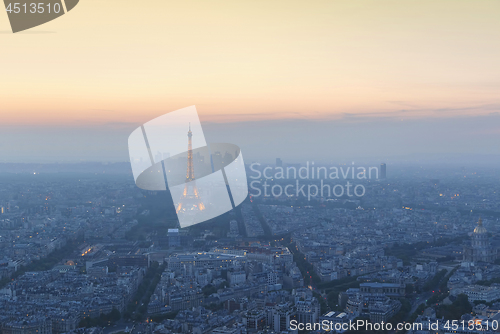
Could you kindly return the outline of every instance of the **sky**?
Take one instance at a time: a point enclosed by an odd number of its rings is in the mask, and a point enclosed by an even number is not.
[[[195,104],[208,139],[238,144],[251,160],[272,160],[279,155],[288,160],[321,159],[403,159],[446,154],[500,156],[500,63],[500,2],[479,0],[333,1],[181,1],[153,0],[137,2],[125,0],[81,0],[78,6],[64,16],[38,27],[15,34],[11,33],[6,12],[0,15],[0,162],[127,161],[127,134],[142,124],[165,113]]]

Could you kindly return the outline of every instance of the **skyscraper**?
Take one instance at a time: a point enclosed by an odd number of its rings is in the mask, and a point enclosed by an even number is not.
[[[383,162],[380,166],[380,178],[382,179],[386,179],[387,175],[386,174],[386,164],[384,163]]]

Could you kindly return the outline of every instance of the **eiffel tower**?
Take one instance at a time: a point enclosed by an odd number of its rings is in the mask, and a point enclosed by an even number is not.
[[[195,180],[193,163],[192,140],[192,132],[189,123],[188,140],[188,144],[187,167],[186,178],[184,190],[177,207],[176,212],[178,213],[182,211],[184,212],[194,210],[199,210],[201,211],[205,209],[205,207],[201,200],[196,184]]]

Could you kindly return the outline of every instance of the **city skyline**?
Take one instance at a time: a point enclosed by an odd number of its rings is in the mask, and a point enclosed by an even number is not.
[[[0,334],[166,334],[371,333],[444,334],[448,333],[495,334],[500,327],[500,36],[500,0],[337,0],[295,1],[151,0],[147,1],[85,0],[67,14],[56,10],[62,0],[40,3],[5,0],[6,12],[0,18]],[[63,15],[34,28],[12,32],[57,15]]]

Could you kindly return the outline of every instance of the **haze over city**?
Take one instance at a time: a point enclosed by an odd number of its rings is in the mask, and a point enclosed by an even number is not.
[[[317,0],[187,1],[59,0],[31,3],[24,0],[4,0],[7,14],[0,14],[0,334],[317,334],[322,333],[449,334],[496,334],[500,324],[500,0]],[[60,17],[38,16],[41,10],[51,9]],[[70,13],[54,11],[70,4]]]

